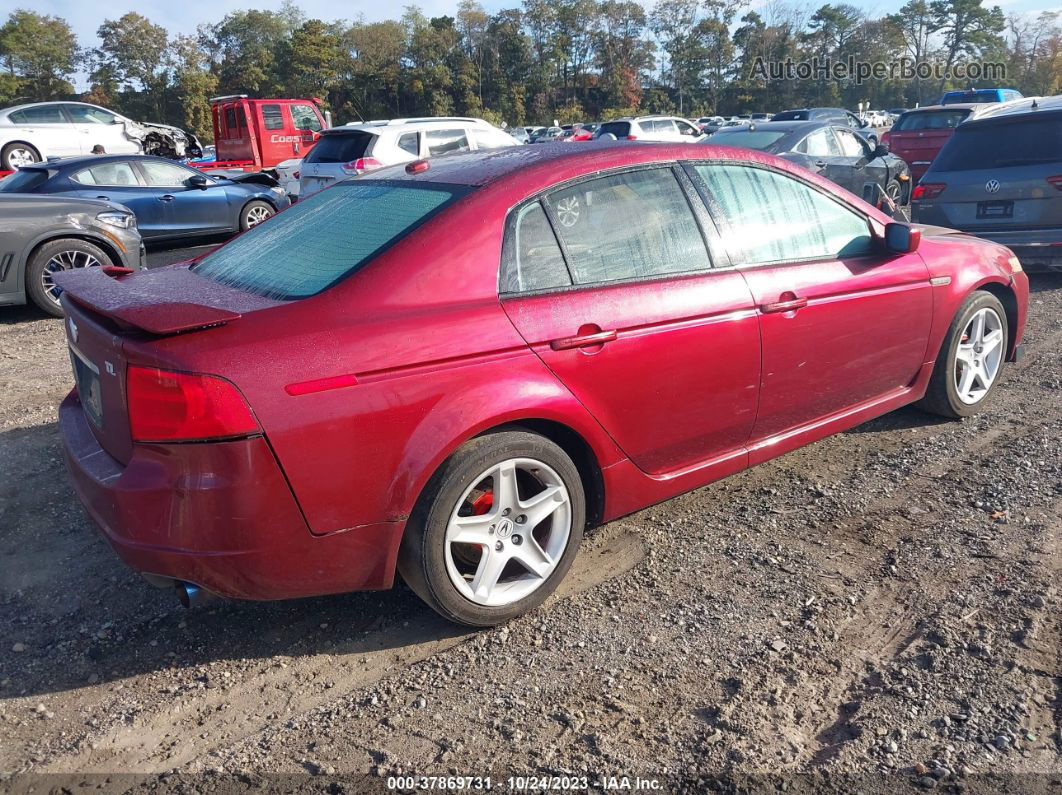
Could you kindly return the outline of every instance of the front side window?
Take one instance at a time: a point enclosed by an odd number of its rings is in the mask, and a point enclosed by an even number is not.
[[[292,300],[312,296],[330,287],[374,258],[446,206],[468,193],[468,189],[460,186],[428,183],[414,185],[359,179],[340,183],[300,201],[287,210],[256,226],[204,257],[193,269],[197,275],[249,292],[281,300]]]
[[[562,240],[575,284],[590,284],[708,269],[710,264],[706,247],[684,192],[670,168],[656,168],[603,176],[551,193],[545,200],[557,223],[556,230]]]
[[[488,149],[501,148],[513,145],[515,142],[511,135],[499,130],[472,128],[471,133],[478,149]]]
[[[431,156],[437,156],[453,152],[466,151],[470,148],[465,131],[461,129],[433,129],[426,132],[428,149]]]
[[[676,121],[678,128],[680,134],[686,136],[696,136],[700,133],[697,129],[688,123],[683,121]]]
[[[569,286],[571,281],[561,250],[540,201],[520,208],[510,226],[505,242],[503,275],[500,287],[502,293],[513,293]]]
[[[320,120],[314,108],[309,105],[303,104],[292,104],[290,110],[295,128],[299,130],[307,130],[315,132],[319,132],[322,128]]]
[[[46,105],[24,109],[9,114],[8,118],[15,124],[39,124],[43,123],[54,124],[68,123],[58,105]]]
[[[102,109],[86,105],[72,104],[68,104],[64,106],[72,121],[77,124],[99,124],[108,125],[113,123],[118,119],[114,114]]]
[[[811,133],[796,147],[796,151],[812,156],[824,157],[829,156],[836,156],[841,154],[841,150],[835,139],[833,132],[828,128],[820,128]]]
[[[859,137],[849,130],[839,128],[835,132],[841,148],[843,155],[847,157],[864,157],[867,153]]]
[[[866,219],[797,179],[765,169],[739,165],[697,164],[694,169],[704,182],[723,212],[728,228],[723,233],[732,256],[737,263],[748,265],[794,260],[831,259],[859,256],[872,253],[872,240]]]
[[[144,160],[139,162],[140,167],[143,171],[147,184],[153,187],[171,187],[182,186],[194,173],[174,164]]]
[[[264,126],[266,130],[280,130],[284,128],[284,123],[281,106],[278,104],[263,104],[261,109]]]
[[[139,183],[133,170],[128,162],[118,161],[91,166],[76,173],[70,178],[75,182],[86,185],[109,186],[138,186]]]

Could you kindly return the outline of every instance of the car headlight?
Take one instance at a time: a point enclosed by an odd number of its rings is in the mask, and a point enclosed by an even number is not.
[[[281,196],[285,195],[285,191],[283,187],[278,186],[270,188],[271,191]]]
[[[98,214],[95,218],[101,222],[113,226],[125,229],[132,229],[137,227],[135,214],[118,211],[105,211]]]

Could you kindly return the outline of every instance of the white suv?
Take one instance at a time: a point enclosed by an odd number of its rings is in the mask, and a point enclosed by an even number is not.
[[[299,196],[304,198],[343,179],[390,165],[462,151],[517,146],[521,143],[507,133],[480,118],[438,118],[399,119],[351,124],[324,130],[314,147],[299,166]]]
[[[643,116],[616,120],[603,123],[595,134],[595,139],[608,135],[620,140],[658,141],[673,142],[686,142],[697,141],[705,137],[701,131],[687,120],[678,117],[666,116]]]

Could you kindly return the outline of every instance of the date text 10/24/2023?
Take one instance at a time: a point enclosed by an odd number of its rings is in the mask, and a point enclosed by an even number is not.
[[[407,776],[392,776],[387,778],[387,789],[399,791],[434,790],[490,791],[496,788],[516,792],[567,791],[585,791],[591,789],[606,791],[657,791],[663,789],[663,783],[657,779],[623,775],[577,776],[511,776],[500,779],[493,779],[489,776],[448,776],[411,775]]]

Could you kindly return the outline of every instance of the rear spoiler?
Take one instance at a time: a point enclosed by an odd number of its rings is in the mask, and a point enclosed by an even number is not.
[[[273,302],[243,293],[197,276],[185,266],[128,274],[122,269],[86,268],[56,273],[53,280],[62,290],[61,301],[75,303],[128,329],[135,329],[161,336],[177,334],[222,325],[239,319],[244,311],[260,308]],[[168,300],[166,296],[190,297],[196,300]],[[249,304],[240,308],[239,303]]]

